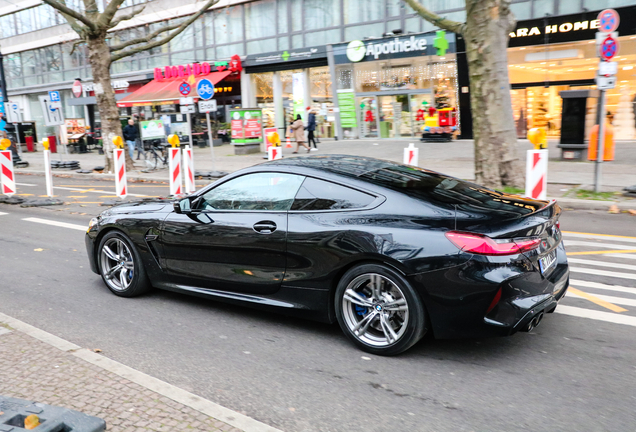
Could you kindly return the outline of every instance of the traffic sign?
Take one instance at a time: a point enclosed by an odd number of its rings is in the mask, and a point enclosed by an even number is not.
[[[52,108],[52,105],[58,105],[60,102],[51,102],[47,96],[42,95],[38,96],[41,106],[44,118],[45,125],[48,126],[64,125],[64,116],[62,110],[57,108]]]
[[[608,77],[604,76],[598,76],[598,74],[595,78],[596,83],[599,90],[604,90],[611,89],[615,88],[616,82],[616,76],[612,76]]]
[[[18,123],[22,122],[22,117],[20,109],[20,105],[16,102],[5,103],[5,110],[7,117],[7,121],[10,123]]]
[[[181,83],[179,87],[179,91],[181,95],[186,96],[191,92],[191,86],[185,81]]]
[[[77,98],[81,97],[83,92],[83,88],[82,84],[80,80],[75,80],[72,86],[72,91],[73,95]]]
[[[211,99],[214,95],[214,84],[208,79],[204,78],[199,81],[196,88],[197,93],[201,99],[206,100]]]
[[[195,113],[195,106],[193,105],[181,105],[180,108],[180,113],[183,114],[191,113]]]
[[[616,30],[620,22],[620,18],[618,12],[612,9],[605,9],[599,13],[598,17],[599,25],[598,30],[605,33],[610,33]]]
[[[618,70],[618,63],[614,61],[614,62],[609,61],[611,62],[600,62],[599,65],[599,69],[598,74],[602,76],[609,76],[616,75]]]
[[[59,91],[50,91],[48,92],[49,96],[49,100],[52,102],[61,102],[60,93]]]
[[[600,50],[600,55],[603,60],[608,61],[612,59],[618,52],[619,48],[618,41],[610,36],[609,36],[601,43]]]
[[[191,97],[183,97],[179,99],[180,106],[181,105],[193,105],[194,103],[194,99]]]
[[[203,100],[198,102],[199,112],[201,113],[205,113],[217,111],[217,101],[215,100],[203,101]]]

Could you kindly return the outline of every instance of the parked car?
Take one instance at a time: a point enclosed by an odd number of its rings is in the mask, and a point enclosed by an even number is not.
[[[189,196],[172,201],[160,200],[124,204],[108,209],[92,220],[85,239],[91,267],[114,294],[125,297],[140,295],[152,287],[191,294],[339,324],[345,334],[360,348],[374,354],[393,355],[408,349],[430,331],[436,338],[475,337],[510,334],[533,329],[546,313],[553,312],[569,285],[569,270],[559,227],[560,208],[556,202],[540,201],[503,193],[432,171],[373,158],[346,156],[312,156],[271,161],[235,172]]]

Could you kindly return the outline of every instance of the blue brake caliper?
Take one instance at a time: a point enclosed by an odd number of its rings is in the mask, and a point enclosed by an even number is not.
[[[355,305],[354,304],[355,308],[356,314],[363,316],[368,312],[368,308],[363,306]],[[365,293],[358,292],[359,295],[365,298],[367,298],[368,297],[363,294]]]

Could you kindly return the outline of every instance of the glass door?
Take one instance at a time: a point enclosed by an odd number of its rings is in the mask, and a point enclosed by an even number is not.
[[[357,102],[360,109],[360,118],[359,122],[360,128],[360,136],[363,138],[378,138],[378,124],[376,120],[377,110],[377,96],[366,96],[364,97],[358,97]]]
[[[390,138],[409,137],[413,136],[412,129],[412,119],[408,95],[384,95],[378,97],[378,109],[380,136],[382,138]]]
[[[425,124],[425,119],[429,114],[429,109],[432,105],[433,101],[433,95],[429,92],[424,94],[412,94],[410,97],[411,109],[413,121],[413,132],[415,136],[420,135]]]

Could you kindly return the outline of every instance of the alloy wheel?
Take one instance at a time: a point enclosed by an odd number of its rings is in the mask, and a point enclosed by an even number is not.
[[[134,262],[132,253],[127,244],[119,238],[111,238],[105,242],[101,250],[100,257],[101,269],[104,279],[110,288],[116,291],[124,291],[128,289],[132,282],[134,274]]]
[[[343,318],[349,330],[357,339],[366,344],[376,347],[385,347],[395,344],[404,334],[407,328],[409,317],[409,311],[408,304],[403,292],[395,283],[385,276],[375,273],[367,273],[354,278],[348,285],[344,291],[342,305]]]

